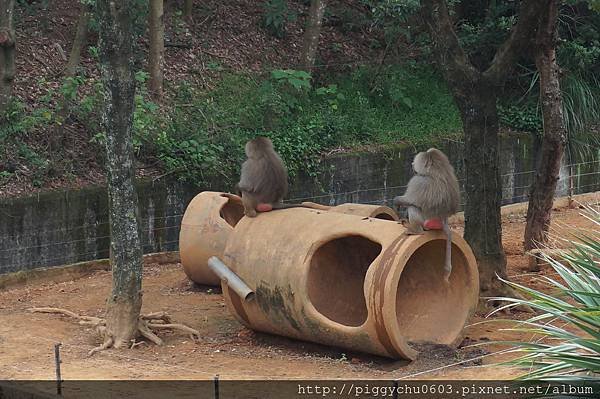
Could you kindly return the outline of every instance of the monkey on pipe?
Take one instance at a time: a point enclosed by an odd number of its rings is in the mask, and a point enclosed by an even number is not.
[[[257,211],[265,212],[277,209],[282,209],[298,207],[310,207],[300,204],[283,204],[282,201],[287,193],[288,185],[288,177],[287,170],[281,158],[276,152],[270,139],[265,137],[256,137],[246,143],[245,148],[247,159],[242,165],[240,181],[237,185],[237,189],[241,194],[245,215],[249,217],[256,217]]]
[[[448,218],[458,211],[460,203],[460,193],[458,181],[453,168],[445,154],[437,149],[431,148],[425,152],[421,152],[416,155],[412,164],[415,174],[410,180],[404,195],[395,197],[393,201],[396,207],[408,207],[409,225],[406,234],[422,234],[424,225],[431,228],[435,228],[435,219],[439,219],[447,236],[444,269],[444,276],[447,282],[452,271],[451,258],[451,230],[448,224]]]

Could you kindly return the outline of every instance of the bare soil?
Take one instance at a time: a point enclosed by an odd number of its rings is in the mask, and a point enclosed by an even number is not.
[[[102,317],[111,283],[111,273],[100,271],[90,276],[63,283],[30,285],[0,292],[0,379],[54,379],[54,343],[62,343],[62,373],[64,379],[206,379],[219,374],[220,378],[307,378],[316,379],[345,378],[494,379],[509,378],[518,374],[517,370],[506,367],[484,367],[506,358],[496,353],[504,347],[485,343],[497,340],[530,340],[531,336],[501,330],[504,325],[497,323],[478,323],[485,320],[485,313],[477,314],[467,332],[464,342],[457,350],[433,346],[421,348],[421,356],[412,363],[387,359],[251,331],[238,323],[228,311],[218,289],[194,285],[186,277],[180,264],[159,265],[150,263],[145,265],[144,282],[143,313],[166,311],[178,322],[184,323],[200,331],[201,337],[197,343],[180,332],[161,331],[160,335],[166,342],[161,348],[145,342],[133,349],[109,350],[87,358],[88,351],[102,342],[91,328],[77,324],[74,320],[60,315],[32,314],[27,309],[34,307],[61,307],[83,315]],[[552,273],[548,268],[534,274],[526,274],[527,259],[524,255],[521,243],[524,229],[524,216],[511,216],[504,219],[504,246],[508,257],[509,273],[513,280],[540,289],[545,289],[538,277]],[[563,208],[555,211],[552,229],[563,235],[571,231],[592,228],[594,224],[580,214],[580,210]],[[494,315],[491,319],[505,318],[523,319],[531,315],[514,311],[510,314]],[[460,232],[463,227],[456,225],[454,229]]]

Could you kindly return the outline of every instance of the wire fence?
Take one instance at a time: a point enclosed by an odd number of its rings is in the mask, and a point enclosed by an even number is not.
[[[43,221],[21,225],[18,232],[0,235],[0,273],[43,267],[67,264],[81,261],[108,258],[110,243],[110,230],[108,214],[93,215],[92,219],[79,219],[63,221]],[[141,244],[145,253],[178,250],[178,239],[183,213],[175,213],[160,216],[148,215],[140,219]],[[308,201],[331,205],[347,202],[357,202],[365,204],[390,204],[394,196],[402,194],[406,188],[406,184],[390,185],[385,184],[381,187],[368,187],[336,192],[332,187],[329,192],[303,196],[296,196],[286,201],[294,203]],[[566,165],[561,168],[561,177],[557,189],[557,195],[568,195],[600,190],[600,160],[593,160]],[[529,197],[530,184],[535,173],[534,169],[512,173],[501,174],[502,188],[501,200],[503,204],[527,201]],[[344,182],[344,186],[356,187],[360,182],[357,178]],[[385,173],[383,169],[370,172],[374,175]],[[464,207],[465,194],[463,189],[461,207]],[[460,179],[461,187],[466,184],[465,179]]]

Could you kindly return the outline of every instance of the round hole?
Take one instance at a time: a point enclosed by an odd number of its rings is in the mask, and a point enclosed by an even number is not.
[[[382,249],[381,245],[364,237],[355,235],[334,239],[322,245],[312,256],[307,282],[308,294],[311,302],[317,311],[332,321],[349,326],[360,326],[367,320],[367,310],[364,293],[364,281],[367,270],[380,253]]]
[[[226,195],[221,196],[228,198],[228,203],[224,204],[220,211],[220,215],[230,226],[235,227],[244,215],[244,209],[240,199],[232,196]]]
[[[434,240],[425,244],[415,251],[407,262],[401,274],[396,295],[396,315],[399,328],[403,337],[410,342],[427,342],[441,344],[451,344],[460,333],[470,313],[471,304],[469,296],[464,294],[464,282],[469,281],[467,261],[462,252],[454,244],[452,248],[452,270],[449,283],[444,280],[444,265],[446,240]]]

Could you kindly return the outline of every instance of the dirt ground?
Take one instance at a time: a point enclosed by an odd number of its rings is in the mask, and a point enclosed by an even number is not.
[[[201,331],[202,338],[197,343],[179,332],[160,332],[166,343],[161,347],[143,343],[133,349],[104,351],[89,358],[86,353],[101,342],[91,328],[77,324],[74,320],[59,315],[33,314],[26,310],[32,307],[59,307],[90,316],[103,316],[105,302],[111,286],[111,274],[103,271],[70,282],[24,286],[0,292],[0,379],[53,379],[55,375],[53,346],[62,342],[62,375],[65,380],[82,379],[209,379],[218,374],[223,379],[286,379],[290,378],[329,379],[333,378],[360,379],[416,378],[421,379],[500,379],[515,376],[518,371],[505,367],[485,367],[503,358],[497,352],[503,348],[496,345],[472,346],[489,341],[513,339],[527,340],[532,337],[505,331],[498,323],[478,323],[485,319],[485,313],[478,314],[467,329],[465,340],[458,349],[432,348],[421,352],[420,357],[412,363],[387,359],[255,332],[240,325],[228,311],[218,289],[194,285],[186,277],[180,264],[159,265],[147,264],[144,271],[143,312],[167,311],[176,320]],[[523,255],[522,244],[524,216],[504,217],[503,226],[504,247],[508,256],[509,274],[512,280],[538,288],[543,288],[537,277],[552,273],[547,269],[535,274],[526,273],[527,258]],[[581,215],[581,209],[555,209],[552,232],[565,234],[570,230],[590,229],[594,224]],[[514,312],[499,318],[524,319],[528,314]],[[462,226],[453,226],[456,231],[462,231]]]

